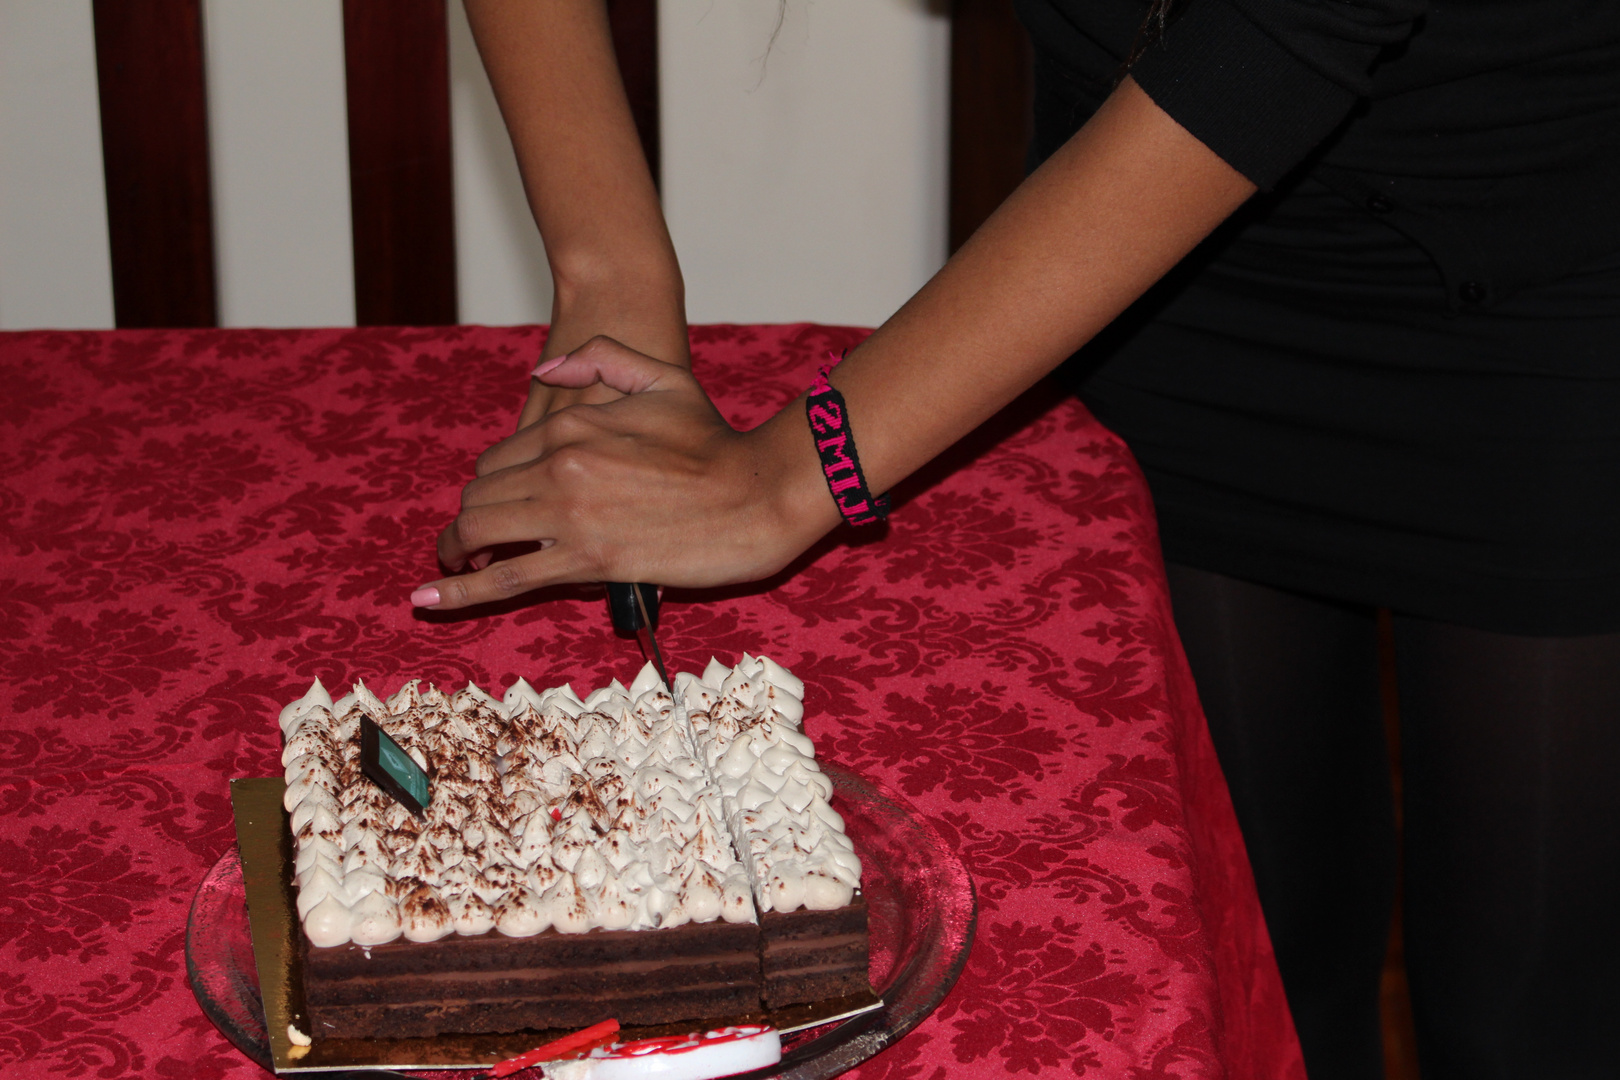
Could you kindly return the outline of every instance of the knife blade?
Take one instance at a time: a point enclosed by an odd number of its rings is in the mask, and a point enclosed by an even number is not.
[[[616,630],[636,637],[646,660],[650,661],[667,688],[673,694],[673,686],[654,635],[659,606],[658,594],[655,586],[641,583],[607,583],[608,602],[611,619]]]

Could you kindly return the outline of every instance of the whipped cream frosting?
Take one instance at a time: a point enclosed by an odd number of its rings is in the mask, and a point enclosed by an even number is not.
[[[815,760],[813,742],[801,732],[803,683],[769,658],[744,655],[737,666],[729,669],[712,659],[702,676],[677,675],[676,682],[698,743],[720,789],[728,827],[748,872],[755,903],[759,911],[828,910],[849,905],[860,883],[861,865],[845,832],[843,818],[831,807],[832,785]]]
[[[757,912],[844,907],[859,887],[860,864],[829,801],[833,786],[815,762],[813,745],[801,730],[803,683],[768,658],[745,656],[734,669],[712,660],[702,675],[680,674],[673,697],[649,663],[627,688],[616,680],[582,698],[568,685],[539,691],[521,678],[498,700],[473,684],[449,693],[411,680],[384,701],[360,683],[335,702],[319,681],[280,712],[286,797],[294,838],[298,913],[311,944],[324,947],[500,932],[509,936],[677,926],[688,921],[756,922]],[[360,774],[358,727],[362,715],[378,723],[432,778],[433,794],[424,819],[415,818]]]

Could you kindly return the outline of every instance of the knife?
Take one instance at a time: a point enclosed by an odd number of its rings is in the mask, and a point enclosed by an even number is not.
[[[651,662],[667,689],[673,694],[673,683],[668,674],[654,634],[660,602],[656,586],[639,583],[610,583],[606,585],[610,616],[616,631],[636,636],[646,660]]]

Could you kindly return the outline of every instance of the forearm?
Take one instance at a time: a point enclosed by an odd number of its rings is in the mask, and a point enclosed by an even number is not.
[[[1127,80],[1090,123],[1018,190],[939,274],[839,367],[833,380],[844,395],[871,490],[887,490],[1005,405],[1109,323],[1253,193],[1253,186],[1174,122]],[[689,373],[600,338],[541,371],[549,385],[578,389],[601,385],[626,396],[598,409],[564,410],[519,432],[480,457],[477,479],[463,492],[463,511],[439,538],[443,564],[459,570],[476,551],[512,541],[539,541],[542,549],[474,573],[429,583],[412,596],[417,605],[456,609],[560,581],[629,580],[698,587],[757,579],[780,570],[840,520],[822,475],[801,399],[750,433],[737,433],[721,417]]]
[[[991,416],[1095,335],[1160,278],[1254,192],[1254,186],[1169,118],[1128,79],[1088,124],[1022,185],[935,277],[840,365],[832,379],[846,400],[871,490],[884,492]],[[758,433],[784,475],[784,489],[800,500],[821,481],[801,408],[787,411]],[[837,513],[824,489],[798,527],[813,536],[837,523]]]
[[[548,342],[547,355],[568,351],[593,335],[607,334],[645,353],[683,364],[687,358],[682,284],[678,263],[618,74],[603,0],[467,0],[467,14],[516,152],[528,202],[542,234],[556,290],[553,340]]]

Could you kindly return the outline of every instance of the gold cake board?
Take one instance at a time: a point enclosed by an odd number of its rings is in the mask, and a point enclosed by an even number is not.
[[[311,1028],[303,994],[302,952],[293,885],[292,840],[288,814],[282,804],[285,787],[282,777],[232,780],[231,792],[252,942],[273,1065],[278,1074],[340,1070],[485,1068],[561,1036],[566,1031],[534,1031],[494,1034],[457,1034],[398,1040],[324,1038]],[[785,1035],[882,1008],[881,999],[869,993],[806,1005],[706,1021],[700,1026],[710,1029],[739,1024],[769,1024]],[[642,1028],[624,1028],[625,1040],[689,1032],[692,1022]],[[289,1038],[289,1024],[312,1037],[311,1046],[297,1046]]]

